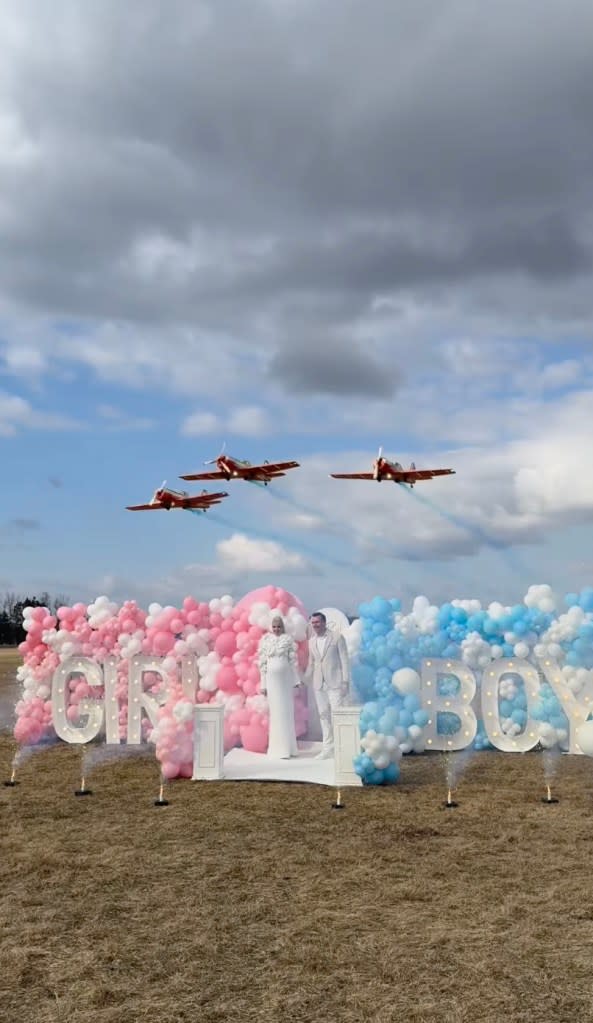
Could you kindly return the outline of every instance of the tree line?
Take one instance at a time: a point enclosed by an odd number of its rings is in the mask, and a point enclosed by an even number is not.
[[[30,597],[9,592],[0,597],[0,646],[15,646],[24,641],[26,634],[23,628],[23,611],[26,606],[49,608],[50,613],[54,614],[59,607],[70,604],[70,598],[60,594],[52,598],[49,593],[43,592],[36,596]]]

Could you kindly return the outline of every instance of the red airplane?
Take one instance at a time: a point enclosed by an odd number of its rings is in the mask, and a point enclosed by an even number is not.
[[[217,471],[184,475],[179,478],[187,481],[208,480],[219,480],[224,479],[228,481],[234,478],[242,479],[260,485],[267,486],[270,481],[286,475],[286,470],[298,467],[300,463],[293,461],[270,463],[266,461],[260,465],[253,465],[247,461],[242,461],[224,453],[224,447],[222,453],[214,459],[203,463],[207,465],[217,465]]]
[[[228,495],[226,492],[210,493],[205,490],[199,495],[191,496],[185,491],[176,491],[166,487],[166,480],[157,490],[149,503],[133,506],[128,506],[126,510],[139,511],[180,509],[195,512],[205,512],[213,505],[219,504]]]
[[[417,469],[413,461],[407,470],[398,462],[391,462],[383,457],[382,448],[379,448],[378,456],[373,463],[372,472],[362,473],[333,473],[329,475],[333,478],[342,479],[350,479],[373,480],[378,482],[389,480],[399,484],[413,488],[416,482],[431,479],[437,476],[456,474],[454,469]]]

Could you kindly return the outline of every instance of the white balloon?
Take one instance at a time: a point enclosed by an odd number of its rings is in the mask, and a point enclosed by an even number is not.
[[[340,610],[334,607],[329,607],[320,609],[326,618],[328,627],[334,631],[344,633],[349,627],[349,621],[346,615]]]
[[[576,740],[583,753],[588,756],[593,756],[593,721],[587,721],[582,725],[580,726],[576,732]]]
[[[392,686],[402,695],[409,695],[419,692],[421,683],[420,675],[414,669],[408,668],[401,668],[394,672],[392,678]]]

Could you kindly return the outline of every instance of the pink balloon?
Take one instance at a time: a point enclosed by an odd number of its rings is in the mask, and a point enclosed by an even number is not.
[[[162,655],[169,653],[173,648],[175,640],[173,635],[169,632],[161,631],[157,632],[153,639],[153,646],[156,653]]]
[[[237,646],[235,634],[230,631],[223,631],[217,638],[214,645],[215,652],[221,657],[230,656],[236,651]]]
[[[242,725],[240,729],[241,745],[248,751],[258,753],[266,753],[268,745],[268,730],[259,725]]]
[[[231,664],[220,666],[216,679],[218,688],[226,692],[229,692],[237,687],[237,675],[234,666]]]

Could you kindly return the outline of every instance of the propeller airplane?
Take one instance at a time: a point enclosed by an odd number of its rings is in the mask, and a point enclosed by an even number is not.
[[[204,465],[216,465],[217,469],[213,471],[184,475],[179,478],[187,481],[210,480],[221,480],[242,479],[255,484],[267,486],[270,481],[286,475],[286,471],[298,467],[299,463],[295,461],[290,461],[270,463],[266,461],[259,465],[253,465],[247,461],[242,461],[225,453],[224,445],[221,453],[214,459],[205,462]]]
[[[391,462],[383,456],[383,450],[380,446],[377,457],[373,463],[372,472],[354,473],[330,473],[331,478],[340,479],[373,480],[378,482],[388,480],[413,489],[417,481],[429,480],[439,476],[455,474],[455,470],[448,468],[426,469],[417,469],[413,461],[407,470],[398,462]]]
[[[205,512],[213,505],[218,504],[229,495],[225,492],[213,493],[203,490],[201,494],[192,496],[184,491],[177,491],[166,487],[166,480],[157,490],[149,503],[127,507],[127,510],[136,511],[161,510],[169,510],[174,509],[189,510],[193,512]]]

